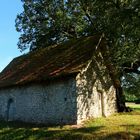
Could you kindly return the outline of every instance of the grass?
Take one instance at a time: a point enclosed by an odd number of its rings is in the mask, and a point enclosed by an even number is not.
[[[79,128],[75,128],[74,126],[65,126],[62,128],[58,127],[60,126],[54,127],[36,126],[36,125],[21,123],[13,122],[9,122],[9,123],[1,121],[0,124],[0,140],[139,140],[140,138],[140,105],[130,104],[126,104],[130,107],[134,108],[133,112],[117,114],[111,116],[106,118],[102,118],[92,119],[84,123],[83,127]]]
[[[135,110],[140,110],[140,104],[130,103],[126,103],[126,105]]]

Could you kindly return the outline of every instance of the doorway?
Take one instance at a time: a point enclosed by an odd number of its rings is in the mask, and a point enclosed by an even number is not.
[[[13,121],[14,119],[15,108],[14,105],[14,101],[11,97],[8,101],[7,106],[7,121]]]

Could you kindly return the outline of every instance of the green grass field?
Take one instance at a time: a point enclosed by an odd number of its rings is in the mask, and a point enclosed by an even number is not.
[[[74,126],[65,126],[62,128],[58,127],[60,126],[54,127],[48,127],[38,126],[21,123],[13,122],[9,123],[0,121],[0,140],[139,140],[140,138],[140,105],[130,104],[126,104],[130,107],[134,108],[134,112],[126,113],[116,114],[106,118],[102,118],[92,119],[84,123],[84,124],[81,128],[77,128]]]
[[[126,107],[127,106],[135,110],[140,110],[140,104],[130,103],[126,103]]]

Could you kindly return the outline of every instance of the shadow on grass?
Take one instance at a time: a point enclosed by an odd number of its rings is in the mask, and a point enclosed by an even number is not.
[[[108,134],[105,133],[91,134],[89,134],[88,135],[75,133],[68,134],[64,136],[55,138],[47,138],[44,140],[140,140],[140,133],[139,135],[134,133],[120,132],[116,133]]]
[[[131,109],[135,111],[140,111],[140,108],[134,107]]]
[[[126,127],[128,131],[126,132],[124,132],[112,133],[106,130],[105,130],[103,126],[97,126],[80,128],[76,129],[72,128],[65,128],[60,129],[60,127],[53,127],[51,128],[43,126],[38,126],[33,124],[29,124],[12,122],[9,123],[5,122],[0,122],[0,140],[139,140],[140,138],[140,133],[138,134],[130,133],[132,132],[128,130],[134,127],[140,128],[140,126],[130,125],[132,126],[124,125],[122,126],[125,127]],[[102,128],[106,131],[101,131],[102,129]]]
[[[44,126],[40,125],[28,124],[20,122],[5,122],[1,121],[0,124],[0,140],[61,140],[65,139],[72,140],[70,139],[74,140],[74,139],[76,140],[83,137],[84,135],[88,136],[92,136],[91,134],[95,132],[96,131],[97,131],[102,127],[97,127],[79,128],[80,129],[64,128],[60,129],[60,127],[52,127],[50,130],[49,127]]]
[[[131,103],[127,103],[127,105],[126,106],[134,111],[140,111],[140,104],[134,103],[135,102]]]
[[[115,133],[104,136],[98,137],[97,140],[140,140],[140,135],[134,133],[122,132],[117,132],[119,133]]]
[[[131,108],[132,110],[133,111],[122,113],[118,113],[121,115],[140,115],[140,110],[138,109]]]

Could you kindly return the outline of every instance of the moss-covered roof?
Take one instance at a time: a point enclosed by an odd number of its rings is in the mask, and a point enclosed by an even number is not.
[[[84,37],[76,40],[72,40],[60,45],[47,47],[42,49],[40,49],[22,56],[16,58],[1,72],[0,77],[0,87],[4,87],[16,85],[20,85],[25,84],[29,82],[35,82],[42,81],[57,77],[63,75],[63,76],[79,72],[85,65],[88,60],[92,57],[94,50],[95,52],[95,47],[98,43],[99,39],[99,36],[92,36],[90,37]]]

